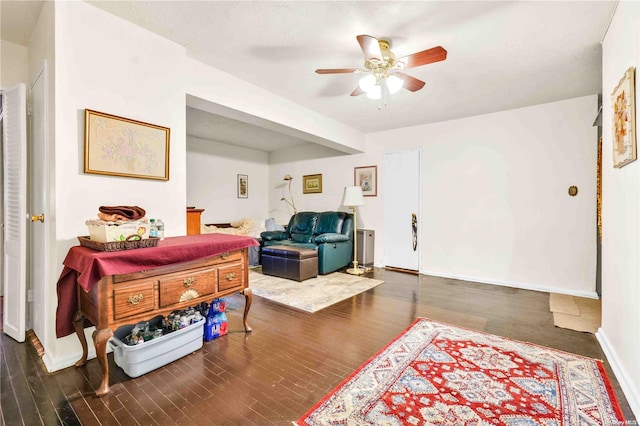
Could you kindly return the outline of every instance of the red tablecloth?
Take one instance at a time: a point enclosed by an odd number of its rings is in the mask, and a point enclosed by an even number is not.
[[[58,303],[56,315],[56,331],[57,337],[63,337],[75,332],[72,321],[77,309],[76,287],[77,283],[87,292],[105,276],[132,273],[167,265],[185,262],[199,259],[230,251],[258,245],[257,241],[250,237],[221,234],[203,234],[187,236],[170,237],[158,242],[158,246],[146,248],[113,252],[101,252],[81,246],[75,246],[71,248],[63,262],[64,267],[57,283]]]

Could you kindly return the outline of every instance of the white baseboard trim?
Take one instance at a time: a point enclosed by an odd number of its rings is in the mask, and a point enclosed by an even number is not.
[[[51,357],[49,354],[45,353],[42,358],[43,362],[49,373],[64,369],[75,365],[76,362],[80,359],[82,355],[82,351],[75,353],[69,353],[64,356],[56,357]],[[92,344],[89,344],[88,356],[88,360],[92,359],[96,357],[95,350]]]
[[[634,385],[629,379],[629,375],[620,361],[615,350],[608,339],[602,328],[599,328],[595,335],[602,348],[609,363],[615,375],[636,419],[640,419],[640,390],[634,387]]]
[[[75,333],[55,340],[57,351],[50,351],[45,348],[45,352],[42,358],[44,364],[48,372],[51,373],[66,368],[74,366],[77,361],[82,357],[82,349],[78,338]],[[88,352],[87,361],[96,358],[96,353],[93,341],[92,334],[95,329],[93,326],[84,329],[85,338],[88,346]],[[107,344],[107,353],[112,352],[111,345]]]
[[[477,282],[478,283],[496,285],[542,292],[555,293],[595,299],[599,299],[598,295],[595,291],[582,291],[570,290],[562,288],[551,287],[532,285],[522,283],[493,280],[489,280],[481,278],[441,273],[425,270],[420,270],[421,274],[434,276],[465,281]]]

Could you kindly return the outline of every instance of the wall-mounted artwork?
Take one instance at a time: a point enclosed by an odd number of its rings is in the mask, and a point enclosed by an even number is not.
[[[612,93],[611,97],[612,105],[613,157],[614,167],[619,168],[635,160],[636,160],[636,144],[635,111],[634,74],[634,68],[632,67],[627,70],[617,86]]]
[[[169,180],[169,154],[170,128],[150,124],[134,120],[85,109],[85,136],[84,173],[162,180]]]
[[[377,196],[377,166],[368,166],[364,167],[354,167],[354,186],[359,186],[362,188],[363,196]]]
[[[237,177],[237,197],[240,198],[248,198],[248,175],[238,174]]]
[[[312,193],[322,193],[322,174],[316,174],[314,175],[307,175],[303,176],[303,194]]]

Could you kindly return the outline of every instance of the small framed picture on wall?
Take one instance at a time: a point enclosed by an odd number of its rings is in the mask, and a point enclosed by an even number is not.
[[[317,174],[313,175],[303,175],[303,194],[316,193],[322,193],[322,174]]]
[[[612,109],[613,162],[615,168],[620,168],[637,159],[636,146],[635,109],[635,96],[634,79],[635,69],[631,66],[625,73],[611,95]]]
[[[363,167],[355,167],[354,172],[354,186],[359,186],[362,188],[363,196],[377,196],[377,166],[365,166]]]
[[[237,197],[240,198],[248,198],[248,175],[238,174],[237,177]]]

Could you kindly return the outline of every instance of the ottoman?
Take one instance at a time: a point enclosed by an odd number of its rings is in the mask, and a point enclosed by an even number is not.
[[[262,270],[263,274],[299,281],[301,281],[318,276],[318,259],[316,250],[300,248],[289,246],[275,246],[267,246],[262,248]]]

